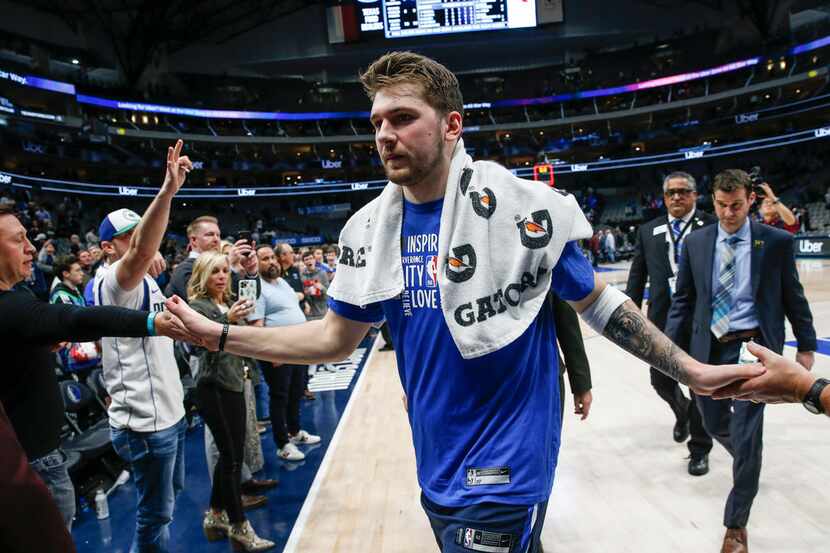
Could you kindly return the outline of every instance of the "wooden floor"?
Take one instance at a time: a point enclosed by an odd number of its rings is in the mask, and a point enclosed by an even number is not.
[[[731,486],[731,458],[717,443],[710,457],[711,473],[697,479],[686,474],[686,448],[671,441],[673,417],[651,388],[645,365],[584,328],[594,383],[594,405],[588,420],[583,422],[566,412],[560,460],[542,537],[546,552],[612,553],[719,552],[723,531],[721,523],[725,498]],[[410,431],[401,402],[401,389],[392,353],[375,351],[355,392],[285,550],[289,553],[418,553],[438,551],[420,506]],[[830,418],[810,416],[801,406],[769,406],[766,412],[764,462],[760,489],[748,526],[752,553],[811,553],[830,549]],[[830,336],[830,261],[800,261],[800,273],[811,303],[819,337]],[[830,377],[830,356],[817,354],[816,372]],[[625,282],[625,271],[603,274],[608,282]]]

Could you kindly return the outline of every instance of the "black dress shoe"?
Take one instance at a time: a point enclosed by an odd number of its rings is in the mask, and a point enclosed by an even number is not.
[[[688,419],[682,421],[678,420],[674,426],[673,431],[673,438],[675,442],[679,443],[683,443],[688,439],[690,432],[690,427]]]
[[[695,476],[701,476],[707,474],[709,471],[708,454],[703,454],[705,455],[699,457],[693,456],[689,459],[688,470],[689,474]]]
[[[279,481],[274,479],[262,479],[260,480],[252,479],[245,482],[241,483],[241,492],[248,495],[256,495],[261,492],[276,487],[279,483]]]

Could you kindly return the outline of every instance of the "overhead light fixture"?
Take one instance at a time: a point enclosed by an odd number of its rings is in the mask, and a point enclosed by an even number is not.
[[[79,59],[75,58],[72,58],[71,63],[74,65],[79,65],[80,63]]]

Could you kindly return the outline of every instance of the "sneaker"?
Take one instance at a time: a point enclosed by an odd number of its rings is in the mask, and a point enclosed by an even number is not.
[[[305,459],[305,455],[290,441],[281,448],[277,449],[277,456],[281,459],[289,461],[300,461]]]
[[[321,440],[320,436],[310,434],[304,430],[300,430],[298,433],[290,437],[290,442],[296,445],[310,445],[319,443]]]

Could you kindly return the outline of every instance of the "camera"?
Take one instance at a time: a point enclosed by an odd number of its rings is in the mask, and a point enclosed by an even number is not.
[[[753,186],[753,190],[758,198],[763,198],[765,195],[764,189],[760,186],[766,181],[762,173],[760,166],[753,166],[748,173],[750,177]]]

